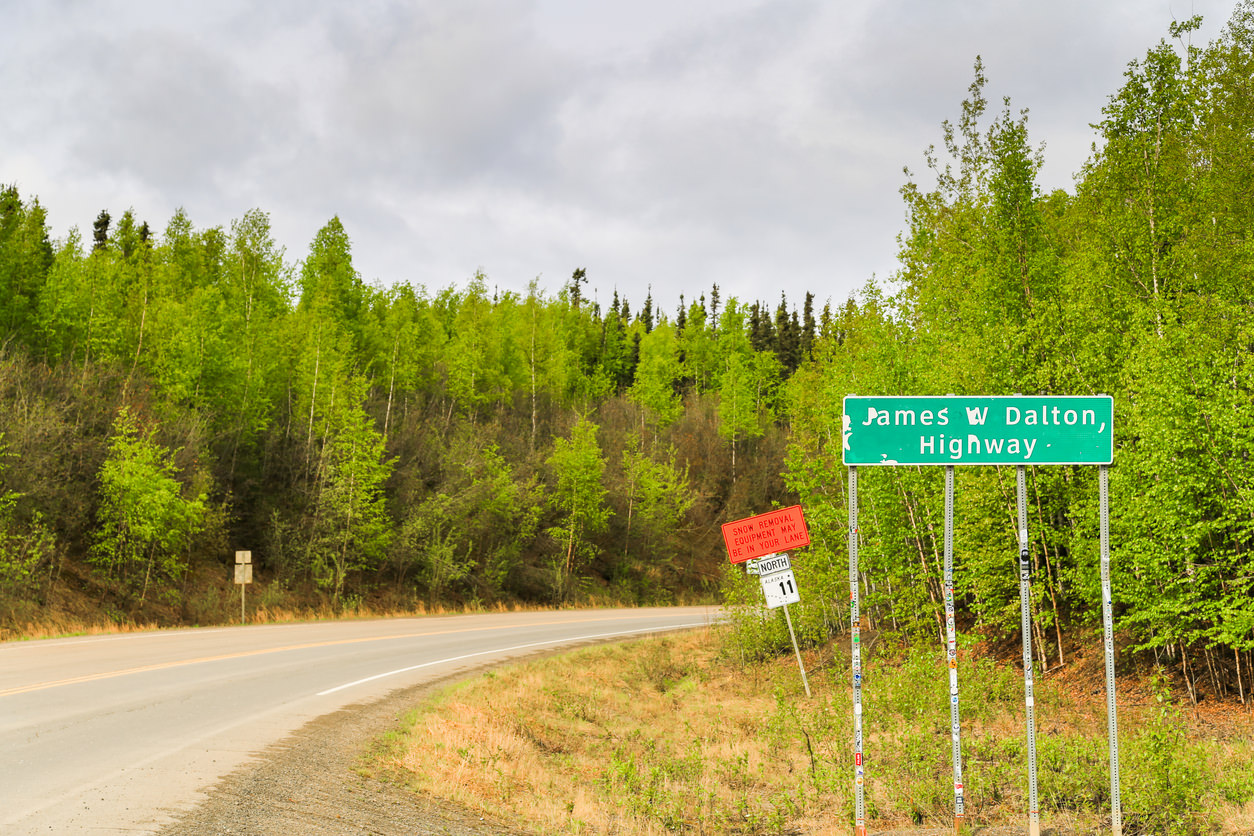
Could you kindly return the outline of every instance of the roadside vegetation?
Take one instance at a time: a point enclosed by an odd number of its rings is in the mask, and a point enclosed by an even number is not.
[[[107,635],[137,632],[238,624],[240,616],[238,588],[223,591],[215,578],[197,598],[195,605],[203,616],[203,620],[191,620],[181,623],[101,618],[86,603],[86,617],[80,617],[71,609],[42,612],[36,622],[14,624],[6,636],[5,640],[29,640],[78,636]],[[289,606],[293,596],[282,592],[276,597],[269,596],[264,585],[254,585],[250,593],[260,597],[260,602],[248,599],[245,623],[252,625],[285,624],[313,621],[398,618],[492,612],[512,612],[539,609],[519,602],[499,602],[489,605],[454,605],[405,602],[403,606],[387,607],[385,601],[362,604],[353,609],[333,606],[325,602],[320,605]]]
[[[852,717],[848,651],[835,643],[813,648],[805,654],[814,696],[805,699],[792,654],[756,660],[744,654],[734,631],[724,628],[592,648],[510,666],[458,684],[421,707],[360,766],[364,772],[544,833],[850,833],[853,819]],[[1149,670],[1147,678],[1126,677],[1120,695],[1122,789],[1126,834],[1248,834],[1254,827],[1254,718],[1247,711],[1208,713],[1193,708],[1160,674]],[[941,648],[909,647],[882,633],[866,646],[865,703],[868,818],[872,829],[953,828],[947,672]],[[1100,658],[1037,682],[1039,786],[1044,829],[1063,834],[1109,833],[1109,778]],[[970,825],[1027,825],[1022,673],[989,657],[985,648],[966,642],[960,656],[967,819]]]

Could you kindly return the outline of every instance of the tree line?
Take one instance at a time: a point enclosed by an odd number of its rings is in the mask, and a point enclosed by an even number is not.
[[[207,619],[223,596],[196,578],[221,577],[234,549],[252,549],[268,603],[322,602],[340,608],[370,599],[405,605],[589,600],[663,602],[717,594],[720,519],[783,499],[780,385],[822,336],[808,295],[801,316],[782,296],[776,308],[720,299],[717,285],[671,314],[655,309],[650,292],[636,313],[616,292],[607,311],[586,297],[587,270],[577,269],[555,296],[533,282],[525,295],[490,289],[486,275],[434,293],[417,286],[373,287],[353,267],[351,241],[338,217],[319,230],[303,259],[292,264],[273,240],[268,215],[255,209],[224,228],[197,229],[180,209],[159,235],[129,212],[98,214],[87,242],[75,231],[53,243],[41,204],[10,185],[0,193],[0,589],[9,621],[30,618],[69,588],[90,596],[119,617]]]

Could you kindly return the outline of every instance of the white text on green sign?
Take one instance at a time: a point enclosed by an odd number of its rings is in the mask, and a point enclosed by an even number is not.
[[[844,399],[843,462],[847,465],[996,465],[1111,464],[1113,459],[1113,402],[1109,396],[1011,396],[870,397],[849,395]]]

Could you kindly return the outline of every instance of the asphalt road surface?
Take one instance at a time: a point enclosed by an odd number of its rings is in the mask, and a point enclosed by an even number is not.
[[[0,644],[0,830],[1,834],[152,833],[204,799],[207,788],[272,744],[312,720],[351,704],[381,698],[391,691],[448,676],[458,671],[546,650],[708,624],[718,616],[710,607],[493,614],[205,629]]]

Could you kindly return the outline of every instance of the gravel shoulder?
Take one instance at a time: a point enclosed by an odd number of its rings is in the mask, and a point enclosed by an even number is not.
[[[354,769],[375,740],[400,726],[403,716],[435,692],[453,682],[482,672],[475,670],[412,688],[398,690],[379,701],[355,705],[314,720],[208,790],[208,799],[159,831],[160,836],[215,836],[219,834],[248,834],[252,836],[289,836],[297,833],[312,836],[360,836],[364,834],[444,834],[448,836],[515,836],[529,832],[496,822],[433,798],[421,796],[405,788],[359,775]]]

